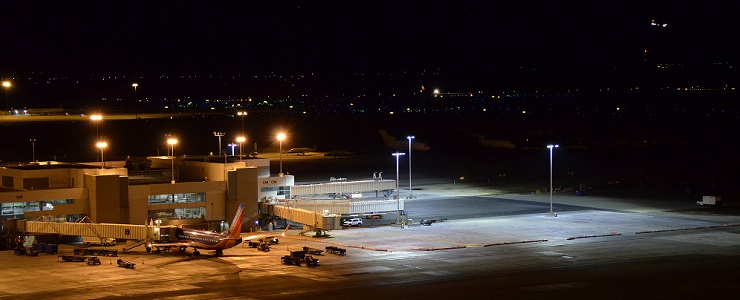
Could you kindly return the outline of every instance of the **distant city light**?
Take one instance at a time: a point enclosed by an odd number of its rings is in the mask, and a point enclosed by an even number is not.
[[[662,27],[664,28],[667,27],[668,24],[666,23],[656,23],[655,20],[651,20],[651,24],[649,25],[653,26]]]

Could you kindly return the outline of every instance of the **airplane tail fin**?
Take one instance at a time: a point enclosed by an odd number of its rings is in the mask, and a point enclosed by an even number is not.
[[[230,237],[236,237],[240,236],[241,232],[242,222],[242,216],[243,212],[244,204],[240,204],[240,205],[232,222],[228,232]]]
[[[379,132],[381,136],[381,137],[386,144],[386,145],[390,145],[394,143],[395,139],[395,137],[391,136],[384,130],[380,130]]]

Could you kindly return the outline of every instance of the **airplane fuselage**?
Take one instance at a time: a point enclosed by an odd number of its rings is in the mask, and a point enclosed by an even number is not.
[[[242,241],[241,237],[230,238],[228,234],[215,233],[189,229],[178,229],[176,231],[178,242],[190,242],[192,247],[209,250],[227,249],[235,246],[241,243]]]

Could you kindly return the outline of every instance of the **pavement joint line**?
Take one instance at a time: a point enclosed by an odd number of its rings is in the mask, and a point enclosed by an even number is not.
[[[566,240],[570,240],[586,238],[604,237],[609,236],[616,236],[621,235],[621,233],[615,232],[611,232],[607,234],[597,235],[592,235],[584,236],[570,237],[566,238]]]
[[[432,251],[445,250],[460,249],[467,248],[467,246],[463,245],[459,246],[448,247],[438,248],[412,248],[409,250],[424,251]]]
[[[635,232],[635,234],[656,233],[664,232],[679,231],[689,230],[706,229],[716,228],[731,227],[735,227],[740,226],[740,223],[736,224],[727,224],[721,225],[705,226],[691,227],[683,228],[669,229],[651,230],[645,231]]]
[[[527,240],[523,241],[505,242],[495,243],[483,245],[483,247],[487,247],[505,245],[522,244],[526,243],[545,242],[549,241],[546,239],[542,239],[540,240]]]

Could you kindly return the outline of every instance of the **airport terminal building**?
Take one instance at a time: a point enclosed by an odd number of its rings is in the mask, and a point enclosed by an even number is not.
[[[164,225],[179,225],[219,231],[228,227],[231,218],[236,212],[240,204],[244,204],[244,230],[260,226],[259,201],[290,198],[289,194],[295,180],[292,175],[270,175],[270,159],[260,158],[251,158],[238,161],[228,161],[221,157],[205,157],[195,158],[158,156],[135,160],[105,162],[105,167],[101,169],[101,163],[72,164],[50,161],[18,166],[8,166],[0,168],[2,183],[0,191],[0,211],[3,220],[25,219],[30,220],[46,220],[56,222],[74,222],[87,218],[93,223],[145,224],[153,220],[159,220]]]

